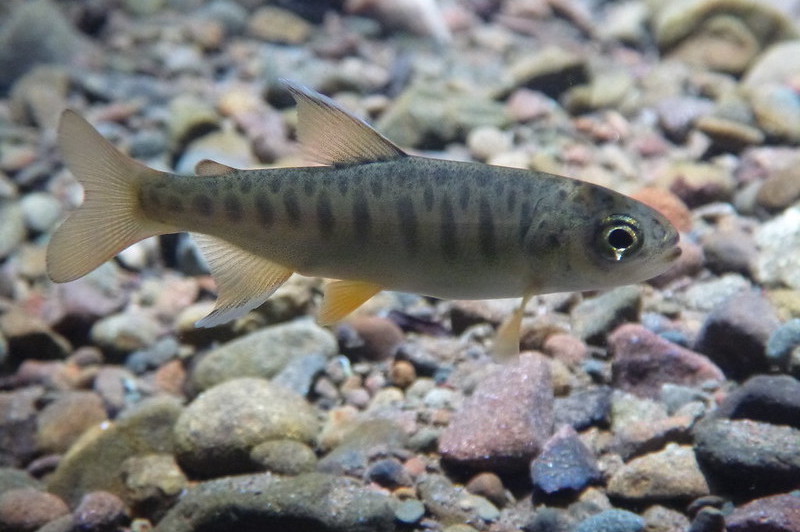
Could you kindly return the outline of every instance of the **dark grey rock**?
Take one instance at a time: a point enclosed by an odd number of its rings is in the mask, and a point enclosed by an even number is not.
[[[628,511],[616,509],[611,509],[592,516],[580,523],[575,530],[575,532],[640,532],[644,530],[645,526],[645,520],[636,514]]]
[[[392,489],[402,486],[408,486],[412,485],[412,481],[408,473],[401,462],[395,458],[387,458],[376,461],[368,468],[366,474],[366,478],[370,481],[385,487]]]
[[[351,479],[316,473],[309,473],[293,477],[279,477],[267,473],[223,478],[199,484],[187,492],[178,503],[157,525],[153,532],[182,532],[235,530],[243,532],[253,532],[263,530],[291,530],[297,532],[391,532],[395,530],[395,517],[389,496],[363,487]]]
[[[30,387],[8,392],[0,392],[0,466],[6,466],[19,467],[31,460],[37,451],[37,411],[36,404],[44,394],[44,390],[39,387]]]
[[[147,371],[156,369],[165,364],[177,356],[180,348],[180,344],[176,338],[172,336],[167,336],[158,340],[151,346],[145,349],[133,352],[126,358],[126,367],[136,374],[141,374]]]
[[[711,507],[703,507],[694,518],[687,532],[724,532],[725,528],[725,519],[724,515],[719,509]]]
[[[541,453],[532,461],[530,471],[534,490],[546,496],[564,493],[578,493],[588,486],[598,482],[602,479],[602,475],[596,464],[596,459],[591,452],[583,443],[573,428],[567,425],[558,430],[546,443]]]
[[[555,426],[560,426],[564,424],[570,425],[576,430],[581,431],[591,426],[606,427],[610,420],[612,388],[605,386],[595,388],[578,390],[565,397],[556,397],[554,403]]]
[[[800,495],[796,491],[791,493],[772,496],[754,500],[736,509],[726,517],[727,532],[795,532],[800,529]]]
[[[769,364],[766,354],[766,345],[769,338],[781,324],[773,307],[763,295],[756,291],[745,291],[725,300],[709,314],[698,336],[695,349],[711,358],[730,378],[740,379],[761,372],[767,371]]]
[[[695,440],[695,450],[698,462],[708,477],[713,489],[714,480],[718,483],[721,490],[751,497],[758,494],[771,494],[797,487],[797,480],[800,476],[800,430],[786,426],[774,425],[747,420],[714,419],[698,423],[693,432]]]
[[[725,400],[715,412],[715,416],[732,419],[747,419],[780,425],[789,425],[800,429],[800,381],[789,376],[781,375],[770,376],[760,375],[749,379],[739,388],[730,393]]]
[[[623,286],[612,290],[596,297],[584,300],[572,310],[571,315],[573,330],[574,334],[589,344],[600,345],[604,344],[608,333],[622,323],[638,321],[641,310],[641,294],[637,286]]]

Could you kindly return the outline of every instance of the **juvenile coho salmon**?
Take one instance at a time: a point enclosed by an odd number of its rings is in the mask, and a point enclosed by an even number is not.
[[[595,289],[643,281],[664,272],[679,255],[678,233],[660,213],[637,201],[600,186],[542,172],[411,156],[328,98],[299,85],[286,82],[298,105],[297,138],[322,166],[241,171],[209,160],[198,163],[197,176],[184,176],[153,170],[121,153],[75,112],[66,110],[61,118],[57,139],[67,165],[84,188],[84,202],[54,233],[47,251],[48,274],[54,282],[69,282],[88,273],[127,247],[149,236],[186,231],[192,232],[219,287],[216,307],[198,326],[212,326],[231,320],[262,304],[292,273],[338,279],[327,284],[318,320],[325,325],[339,320],[384,288],[452,299],[523,297],[523,304],[502,326],[493,350],[501,357],[518,352],[519,327],[525,302],[534,294]]]

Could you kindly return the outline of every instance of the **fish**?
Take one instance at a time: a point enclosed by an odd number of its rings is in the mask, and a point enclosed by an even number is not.
[[[181,175],[152,169],[119,151],[80,115],[69,109],[62,112],[57,139],[65,164],[85,190],[82,204],[53,232],[46,254],[48,276],[58,284],[81,278],[132,244],[151,236],[181,232],[192,234],[207,262],[218,291],[215,308],[196,325],[210,328],[232,320],[263,304],[292,274],[328,278],[317,320],[325,326],[341,320],[381,290],[408,292],[444,299],[522,298],[521,304],[499,328],[492,350],[500,360],[518,354],[520,325],[526,303],[533,295],[557,292],[595,290],[644,281],[665,271],[680,254],[678,232],[662,214],[638,201],[598,185],[544,172],[422,157],[409,154],[333,100],[298,83],[283,80],[297,103],[297,138],[316,166],[241,170],[207,159],[197,164],[196,175]]]

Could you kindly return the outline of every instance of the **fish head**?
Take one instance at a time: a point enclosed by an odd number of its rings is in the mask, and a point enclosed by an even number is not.
[[[572,291],[600,289],[645,281],[666,271],[681,254],[678,232],[665,216],[654,209],[636,200],[599,186],[580,182],[573,197],[577,200],[559,208],[561,221],[554,224],[559,227],[557,252],[548,248],[551,286],[545,281],[542,291]]]

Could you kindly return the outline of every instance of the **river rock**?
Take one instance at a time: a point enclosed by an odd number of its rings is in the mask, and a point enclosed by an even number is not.
[[[608,485],[609,495],[632,501],[645,502],[682,500],[687,501],[709,494],[709,486],[700,470],[692,447],[669,444],[664,450],[635,458],[620,468],[610,479]]]
[[[193,400],[177,420],[174,430],[176,455],[183,468],[201,477],[240,473],[254,470],[255,466],[250,459],[250,453],[255,446],[265,441],[289,438],[308,443],[314,439],[319,428],[316,416],[312,408],[302,397],[287,389],[262,379],[250,378],[240,378],[227,381],[206,391]]]
[[[800,289],[800,269],[795,266],[800,263],[800,206],[794,206],[786,209],[782,214],[761,224],[756,230],[755,237],[760,252],[755,263],[754,273],[757,280],[766,285],[783,284],[791,288]]]
[[[718,417],[732,419],[746,419],[779,425],[788,425],[800,429],[800,381],[787,375],[758,375],[749,379],[740,387],[732,391],[713,414]]]
[[[511,468],[526,467],[531,459],[538,454],[553,430],[553,392],[549,364],[540,354],[524,352],[516,363],[502,366],[479,382],[473,394],[464,402],[440,437],[438,449],[446,461],[483,470],[501,471]]]
[[[589,485],[600,482],[602,478],[595,456],[583,443],[573,428],[567,425],[558,430],[545,444],[542,451],[532,462],[530,468],[531,479],[535,490],[540,494],[546,496],[568,493],[574,494],[579,493]]]
[[[51,521],[68,514],[69,509],[62,499],[52,494],[31,488],[19,488],[0,493],[0,529],[15,532],[32,532]]]
[[[171,453],[173,449],[173,427],[182,408],[175,399],[161,397],[146,400],[121,414],[116,420],[89,430],[74,444],[60,462],[54,473],[48,479],[48,489],[73,505],[77,504],[86,493],[99,490],[108,491],[122,498],[126,490],[122,475],[123,465],[127,458],[138,455],[157,453]]]
[[[407,441],[407,436],[397,424],[387,420],[369,420],[353,425],[338,445],[328,454],[321,459],[317,467],[317,471],[339,475],[346,474],[358,477],[364,475],[369,464],[372,459],[401,453]]]
[[[617,326],[627,321],[637,321],[641,310],[641,293],[639,288],[635,286],[623,286],[609,291],[599,296],[582,301],[571,312],[572,323],[574,334],[588,343],[596,345],[601,345],[605,343],[606,335]]]
[[[200,483],[188,491],[179,502],[157,525],[153,532],[192,532],[198,530],[249,530],[284,529],[289,525],[317,532],[391,532],[395,530],[393,509],[388,496],[383,493],[363,487],[355,480],[318,473],[309,473],[293,477],[281,477],[267,473],[255,475],[241,475]]]
[[[800,497],[796,493],[778,495],[757,499],[737,508],[725,519],[728,532],[794,532],[800,529]]]
[[[69,448],[85,431],[98,424],[108,419],[102,400],[97,394],[87,391],[69,391],[63,393],[39,413],[37,420],[37,441],[42,452],[47,453],[61,454],[66,452]]]
[[[574,532],[642,532],[645,528],[645,521],[639,516],[629,511],[617,509],[611,509],[596,514],[580,522]]]
[[[278,374],[292,359],[312,354],[320,354],[326,357],[334,356],[339,351],[335,337],[326,329],[321,328],[310,320],[304,319],[264,328],[222,345],[202,358],[193,371],[191,377],[193,386],[200,391],[205,390],[230,379],[245,377],[271,378]]]

